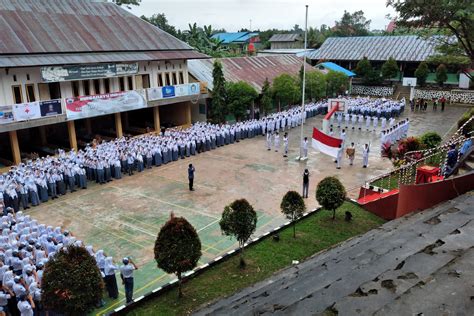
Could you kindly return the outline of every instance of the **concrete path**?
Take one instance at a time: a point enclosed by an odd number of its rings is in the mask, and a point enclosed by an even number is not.
[[[262,282],[198,311],[196,315],[320,315],[474,315],[474,193],[472,192],[432,209],[392,221],[362,236],[345,242],[338,247],[317,255],[305,262],[285,270]]]

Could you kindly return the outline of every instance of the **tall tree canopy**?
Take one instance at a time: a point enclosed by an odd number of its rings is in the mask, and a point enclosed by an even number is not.
[[[298,103],[301,96],[300,86],[297,78],[288,74],[281,74],[273,79],[272,88],[274,98],[279,106],[279,109],[283,105],[287,105],[291,104]]]
[[[181,39],[182,39],[182,36],[181,31],[177,30],[176,29],[175,27],[169,24],[167,19],[164,13],[160,13],[158,14],[154,14],[150,17],[149,18],[145,16],[142,15],[141,18],[142,19],[156,26],[162,30],[172,35]]]
[[[130,7],[130,5],[132,5],[139,6],[141,1],[142,0],[112,0],[112,2],[113,2],[120,6],[123,5]]]
[[[226,87],[227,105],[238,121],[239,120],[245,118],[247,110],[251,107],[258,95],[257,91],[249,84],[243,81],[240,81],[236,83],[232,82],[228,82]]]
[[[212,98],[211,111],[210,116],[212,121],[216,123],[221,123],[225,121],[225,116],[229,113],[226,104],[226,81],[224,77],[221,61],[216,60],[213,65],[213,83]]]
[[[369,35],[369,31],[371,20],[367,20],[364,15],[364,12],[361,10],[353,13],[352,14],[346,11],[344,13],[340,21],[336,21],[333,30],[334,36],[344,37],[353,36],[365,36]]]
[[[268,78],[266,78],[262,87],[261,96],[260,101],[261,109],[265,115],[269,113],[272,109],[273,108],[272,97],[272,93],[270,85]]]
[[[413,28],[426,28],[436,30],[439,34],[444,35],[454,36],[457,41],[452,41],[447,37],[439,37],[443,41],[439,48],[446,58],[451,59],[455,58],[459,61],[467,59],[470,64],[470,68],[474,68],[474,1],[458,0],[433,0],[411,1],[388,0],[386,5],[394,7],[398,14],[397,25]],[[472,78],[466,71],[465,74]],[[444,62],[442,59],[438,61]]]

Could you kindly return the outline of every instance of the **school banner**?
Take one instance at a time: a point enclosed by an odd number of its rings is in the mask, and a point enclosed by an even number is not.
[[[57,100],[40,101],[40,105],[41,117],[45,117],[52,116],[61,115],[62,113],[61,100],[59,99],[55,99]]]
[[[68,120],[73,120],[90,117],[98,116],[143,108],[147,105],[144,96],[138,91],[126,91],[122,92],[118,92],[99,95],[77,97],[73,98],[66,98],[66,115]]]
[[[171,86],[167,86],[155,88],[147,88],[147,96],[149,101],[154,101],[163,99],[193,95],[197,95],[200,94],[200,83],[190,83],[188,84],[184,84]]]
[[[23,121],[28,120],[37,119],[41,118],[41,113],[39,100],[35,102],[16,104],[12,105],[13,115],[15,121]]]
[[[168,98],[177,96],[175,94],[175,86],[165,86],[163,87],[162,88],[162,94],[163,98]]]
[[[0,124],[5,124],[13,122],[14,120],[12,109],[12,107],[10,106],[0,106]]]
[[[54,82],[76,80],[100,78],[112,77],[137,74],[138,72],[138,63],[117,63],[119,64],[111,63],[105,63],[103,64],[77,65],[67,66],[57,66],[41,67],[41,77],[43,82]]]

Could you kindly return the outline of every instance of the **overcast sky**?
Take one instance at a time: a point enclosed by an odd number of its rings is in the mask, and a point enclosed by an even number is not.
[[[244,27],[248,28],[252,19],[252,29],[258,29],[263,30],[271,28],[284,29],[289,29],[298,23],[302,29],[304,24],[305,3],[309,5],[308,26],[333,25],[335,20],[339,20],[345,10],[352,12],[363,9],[366,18],[372,20],[371,29],[384,29],[389,22],[385,17],[387,13],[394,15],[394,9],[385,7],[386,0],[259,0],[142,0],[140,7],[132,7],[131,11],[138,16],[144,15],[149,16],[156,13],[165,13],[170,24],[176,26],[180,29],[188,29],[188,22],[197,22],[199,26],[211,24],[215,28],[225,28],[228,32],[237,31]]]

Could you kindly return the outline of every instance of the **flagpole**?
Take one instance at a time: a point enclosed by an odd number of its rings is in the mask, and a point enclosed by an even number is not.
[[[306,68],[306,61],[307,39],[307,33],[308,11],[308,5],[306,5],[305,22],[305,35],[304,42],[303,63],[303,67],[302,98],[302,110],[301,117],[302,121],[301,124],[300,145],[300,156],[296,158],[298,159],[296,160],[301,160],[303,155],[303,136],[304,128],[305,114],[306,116],[305,109],[305,82],[306,72],[305,74]]]

